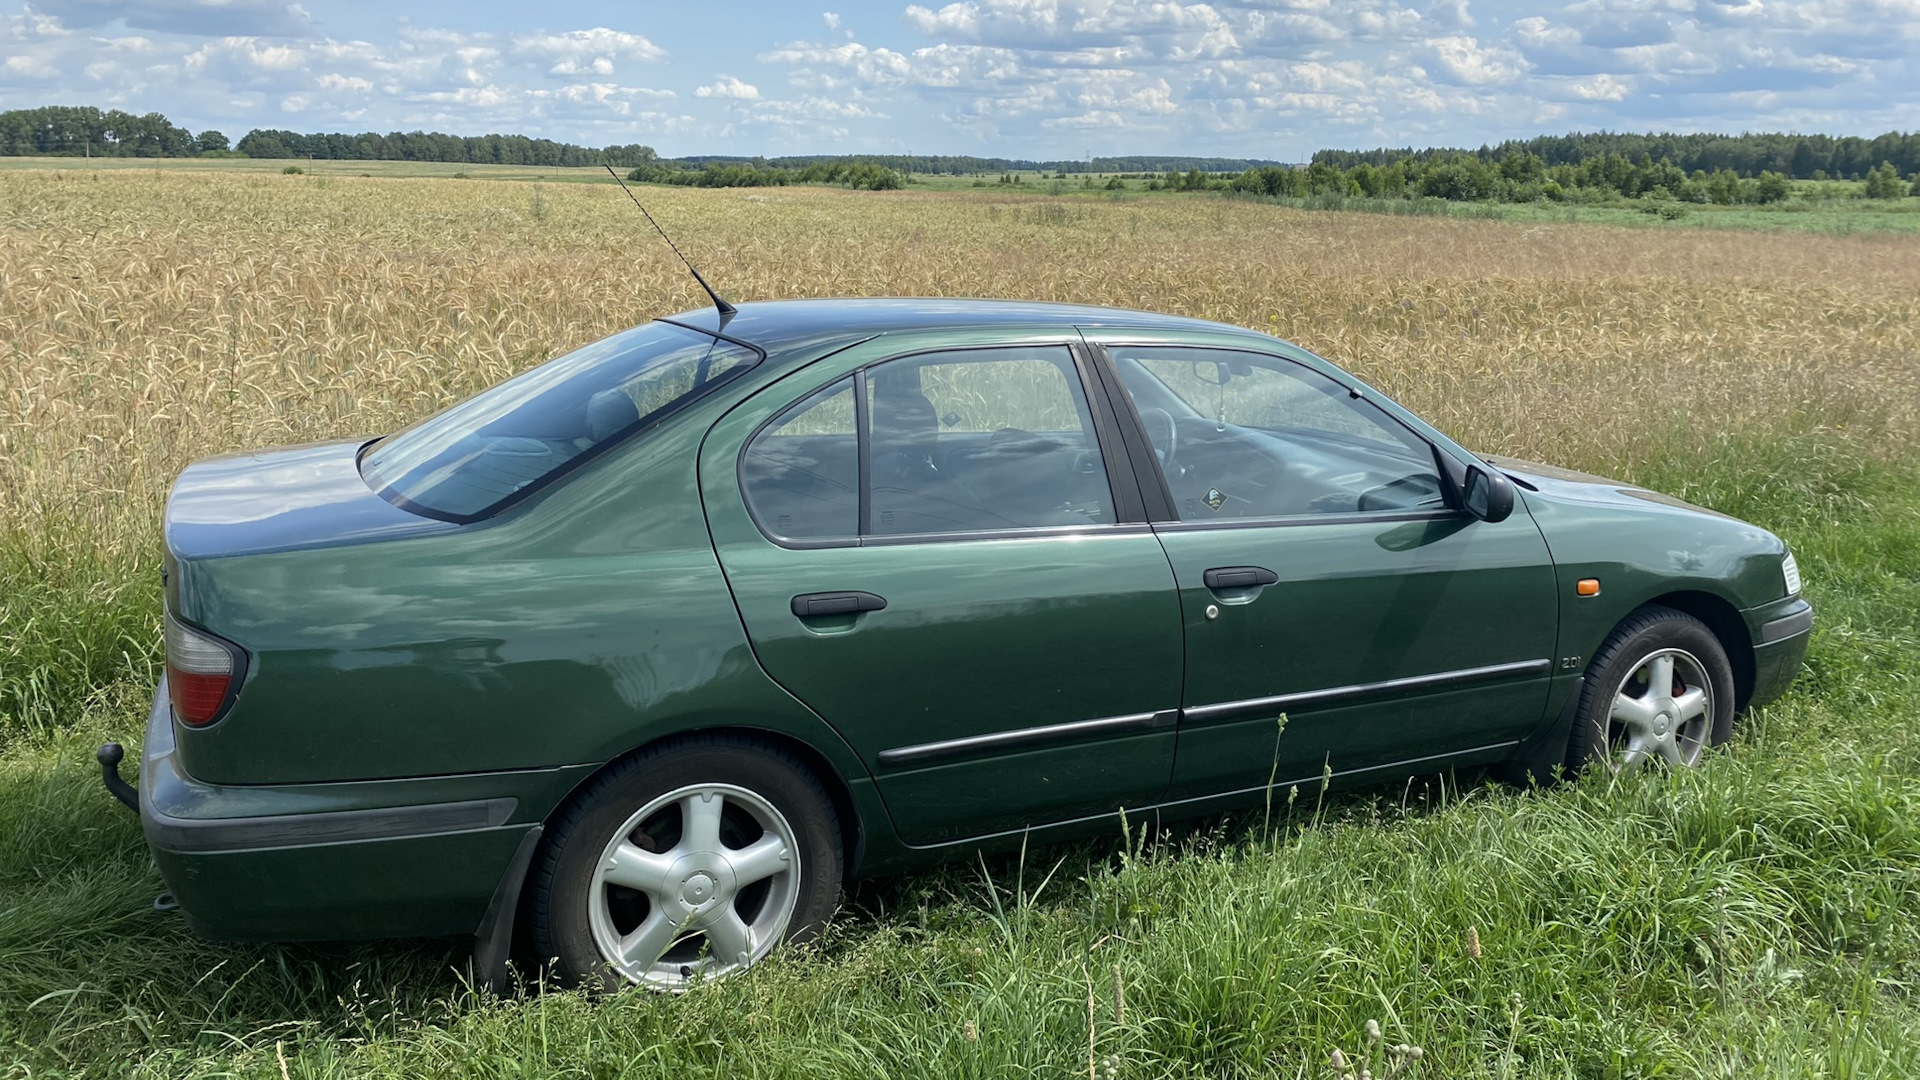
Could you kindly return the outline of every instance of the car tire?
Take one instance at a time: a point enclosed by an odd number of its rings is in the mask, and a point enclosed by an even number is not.
[[[784,750],[742,736],[705,736],[674,741],[621,762],[594,779],[554,820],[531,879],[528,901],[532,942],[547,972],[564,985],[613,990],[632,983],[675,992],[698,980],[725,976],[759,961],[782,942],[803,942],[815,936],[838,905],[842,876],[841,829],[828,794],[808,767]]]
[[[1589,664],[1569,739],[1565,766],[1573,774],[1592,768],[1617,773],[1657,762],[1676,767],[1697,766],[1709,749],[1723,745],[1732,735],[1735,692],[1732,667],[1718,638],[1699,619],[1670,608],[1651,604],[1632,613],[1607,638]]]

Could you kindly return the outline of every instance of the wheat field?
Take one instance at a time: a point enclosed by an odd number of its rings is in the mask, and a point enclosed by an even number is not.
[[[1089,1075],[1111,1077],[1326,1076],[1329,1048],[1362,1046],[1367,1019],[1428,1053],[1408,1077],[1894,1076],[1920,1065],[1920,474],[1920,243],[1895,235],[1818,236],[1310,212],[1209,196],[1058,198],[991,192],[640,189],[651,210],[730,300],[856,295],[966,295],[1118,305],[1214,319],[1281,335],[1346,366],[1470,446],[1637,480],[1768,526],[1796,549],[1821,619],[1807,673],[1787,700],[1744,720],[1735,751],[1690,774],[1527,794],[1473,786],[1289,801],[1279,822],[1225,823],[1159,849],[1082,848],[861,886],[823,948],[679,998],[537,995],[499,1002],[459,989],[460,942],[325,948],[208,945],[149,908],[159,884],[133,821],[101,792],[91,747],[137,737],[158,644],[157,524],[168,483],[188,461],[222,451],[390,431],[559,352],[706,299],[611,183],[0,169],[0,1069],[19,1076],[844,1076]]]
[[[1080,302],[1191,315],[1271,331],[1345,365],[1476,448],[1619,472],[1650,448],[1701,447],[1730,432],[1842,426],[1862,452],[1920,436],[1920,244],[1893,236],[1799,237],[1737,232],[1661,232],[1307,212],[1215,199],[1066,200],[953,194],[647,189],[654,210],[731,300],[858,295],[950,295]],[[0,523],[27,530],[50,518],[77,523],[115,555],[150,545],[157,506],[170,479],[190,459],[221,451],[391,430],[560,351],[705,299],[613,186],[175,173],[0,173]]]

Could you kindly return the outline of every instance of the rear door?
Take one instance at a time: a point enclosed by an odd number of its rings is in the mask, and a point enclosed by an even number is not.
[[[1150,466],[1165,480],[1175,519],[1155,525],[1178,581],[1188,649],[1179,753],[1171,798],[1190,798],[1333,773],[1413,768],[1462,755],[1500,757],[1542,716],[1556,631],[1554,576],[1543,538],[1523,507],[1498,524],[1482,521],[1450,506],[1431,443],[1385,409],[1303,360],[1249,347],[1191,347],[1185,339],[1106,335],[1103,352],[1154,448]]]
[[[702,485],[715,544],[756,655],[768,674],[837,729],[870,767],[903,840],[928,845],[1102,813],[1157,800],[1171,777],[1182,659],[1180,608],[1167,559],[1143,516],[1134,474],[1115,441],[1110,402],[1087,392],[1087,357],[1078,343],[1057,335],[974,333],[965,338],[876,340],[812,365],[755,396],[714,427],[702,451]]]

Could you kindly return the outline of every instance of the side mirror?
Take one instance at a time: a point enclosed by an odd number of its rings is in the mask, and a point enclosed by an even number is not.
[[[1465,487],[1464,500],[1467,511],[1483,521],[1499,522],[1510,516],[1514,508],[1515,496],[1511,481],[1503,473],[1473,466],[1468,469]]]

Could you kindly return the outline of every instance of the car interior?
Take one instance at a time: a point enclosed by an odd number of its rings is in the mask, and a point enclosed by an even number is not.
[[[1314,424],[1310,408],[1301,422],[1268,426],[1229,422],[1228,418],[1257,413],[1244,392],[1235,400],[1233,381],[1254,379],[1254,363],[1152,362],[1122,355],[1115,364],[1143,422],[1182,520],[1281,517],[1314,514],[1440,509],[1446,504],[1430,447],[1391,427],[1391,419],[1342,415],[1349,407],[1335,398],[1329,403],[1343,411],[1329,414],[1337,423]],[[1220,389],[1216,414],[1209,416],[1162,378],[1170,369],[1183,375],[1181,390],[1197,398],[1195,383]]]
[[[980,428],[951,410],[943,417],[922,387],[924,365],[898,361],[877,368],[870,374],[871,484],[871,536],[977,532],[1111,522],[1110,493],[1102,459],[1087,432],[1091,423],[1084,418],[1075,430],[1030,431],[1004,426],[964,431],[956,425]],[[750,504],[766,529],[789,539],[848,537],[857,532],[858,464],[852,430],[816,434],[788,430],[820,427],[803,419],[817,402],[811,398],[785,420],[757,435],[743,459],[743,484]],[[996,412],[990,400],[977,410],[983,416]]]

